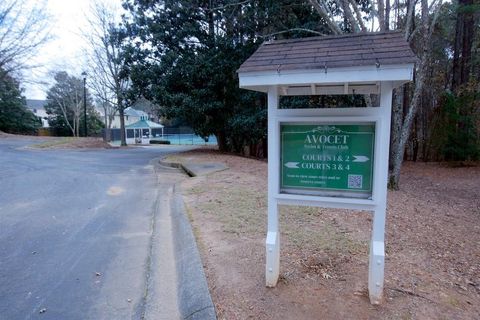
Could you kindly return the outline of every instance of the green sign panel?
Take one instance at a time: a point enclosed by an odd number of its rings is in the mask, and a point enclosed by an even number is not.
[[[362,194],[371,194],[372,188],[375,127],[374,123],[360,124],[305,124],[291,123],[281,125],[280,131],[281,135],[281,188],[284,192],[288,189],[316,191],[350,192]]]

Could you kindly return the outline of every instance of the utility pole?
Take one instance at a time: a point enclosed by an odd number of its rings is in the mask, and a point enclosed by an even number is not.
[[[83,99],[84,105],[84,132],[86,138],[88,136],[87,131],[87,112],[86,95],[86,80],[87,74],[86,72],[82,72],[84,88],[84,95]]]

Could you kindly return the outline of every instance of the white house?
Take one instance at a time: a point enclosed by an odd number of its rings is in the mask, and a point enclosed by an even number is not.
[[[125,126],[126,126],[130,125],[142,120],[149,120],[149,117],[147,113],[143,111],[134,109],[132,107],[128,107],[124,110],[124,114]],[[118,113],[116,113],[112,122],[112,124],[111,128],[120,128],[120,117]]]
[[[47,100],[29,99],[26,100],[27,106],[27,108],[33,112],[36,116],[40,118],[42,123],[42,127],[47,128],[49,127],[48,118],[48,114],[46,113],[45,106],[48,102]]]

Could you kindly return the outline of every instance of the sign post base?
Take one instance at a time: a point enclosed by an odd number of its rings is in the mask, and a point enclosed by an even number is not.
[[[384,242],[385,234],[385,219],[386,209],[385,205],[381,205],[374,210],[371,241],[370,247],[369,264],[368,289],[371,304],[381,304],[383,296],[384,278],[385,254],[385,246]]]
[[[279,232],[273,232],[269,231],[267,234],[266,243],[266,287],[275,287],[278,281],[279,276],[280,254],[280,249]]]
[[[380,304],[383,298],[384,271],[385,260],[384,247],[384,242],[376,241],[372,241],[370,247],[369,267],[368,288],[370,303],[376,305]]]

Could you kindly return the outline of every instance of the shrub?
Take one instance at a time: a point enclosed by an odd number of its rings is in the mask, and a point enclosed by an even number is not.
[[[167,145],[171,144],[170,141],[166,140],[150,140],[150,144],[167,144]]]

